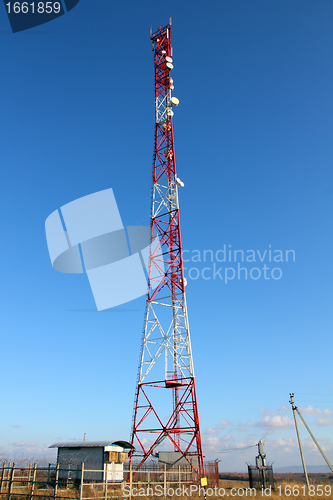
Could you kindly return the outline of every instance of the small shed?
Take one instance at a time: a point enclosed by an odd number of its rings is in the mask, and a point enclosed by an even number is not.
[[[103,481],[112,482],[123,482],[123,464],[128,460],[128,453],[133,447],[129,442],[120,440],[114,441],[91,441],[55,443],[48,448],[58,448],[57,461],[59,465],[59,478],[80,480],[82,463],[84,463],[84,468],[88,471],[84,473],[84,481],[99,482]]]

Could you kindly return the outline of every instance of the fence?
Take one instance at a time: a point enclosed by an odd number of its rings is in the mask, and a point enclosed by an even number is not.
[[[36,462],[34,465],[30,464],[29,467],[17,467],[15,463],[9,463],[7,466],[5,462],[0,470],[0,496],[2,499],[4,495],[9,500],[13,497],[23,497],[32,499],[36,497],[51,497],[55,500],[59,496],[58,491],[59,487],[68,489],[68,479],[64,478],[62,481],[59,477],[60,470],[59,465],[53,467],[50,463],[48,467],[37,467]],[[61,499],[69,498],[73,500],[73,497],[66,497],[61,494]]]
[[[260,469],[255,466],[248,465],[248,469],[249,479],[250,488],[259,488],[263,487],[265,488],[271,486],[273,489],[274,485],[274,477],[273,472],[272,465],[267,466],[266,469]]]
[[[124,482],[130,482],[131,473],[132,475],[132,482],[146,484],[146,485],[158,483],[165,485],[164,483],[181,485],[182,484],[196,484],[199,482],[199,478],[190,465],[178,465],[163,464],[156,462],[141,466],[139,470],[135,470],[137,466],[134,462],[130,471],[129,464],[125,464],[124,471]],[[205,474],[209,486],[218,486],[219,482],[218,461],[205,463]]]
[[[131,498],[133,488],[153,488],[160,487],[160,491],[165,492],[171,487],[177,488],[184,484],[195,484],[197,480],[196,474],[188,467],[181,466],[168,468],[166,464],[161,465],[155,463],[147,465],[136,472],[135,468],[126,464],[124,471],[124,480],[120,483],[108,483],[106,470],[87,469],[83,462],[80,467],[76,466],[63,468],[59,464],[46,467],[37,467],[37,464],[31,464],[27,467],[17,467],[15,463],[4,464],[0,471],[0,500],[15,500],[21,498],[32,500],[40,497],[56,500],[97,500],[108,500],[118,498]],[[207,481],[209,486],[218,486],[218,462],[212,462],[205,465]],[[99,473],[99,477],[103,478],[101,482],[90,479],[92,473]]]

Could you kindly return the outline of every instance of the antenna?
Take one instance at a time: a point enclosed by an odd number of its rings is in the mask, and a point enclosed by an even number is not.
[[[148,290],[134,405],[131,441],[136,450],[130,454],[130,464],[135,457],[139,459],[137,464],[133,465],[133,474],[138,471],[148,457],[159,457],[158,448],[173,449],[173,462],[177,461],[177,465],[189,465],[200,479],[204,474],[204,464],[188,318],[186,300],[180,225],[178,189],[185,185],[177,176],[175,158],[173,123],[174,109],[180,101],[171,95],[174,86],[170,73],[173,68],[171,44],[171,17],[168,25],[151,34],[154,53],[155,85],[155,126],[152,199],[151,204],[151,236]]]

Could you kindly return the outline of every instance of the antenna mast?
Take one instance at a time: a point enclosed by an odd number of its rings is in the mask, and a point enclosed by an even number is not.
[[[150,34],[154,56],[155,80],[155,134],[153,168],[153,178],[150,227],[151,236],[148,291],[137,381],[132,426],[132,442],[136,450],[131,456],[131,464],[134,457],[139,457],[139,462],[132,466],[135,473],[149,456],[156,456],[157,448],[163,443],[164,450],[177,452],[175,461],[188,462],[199,477],[204,476],[204,464],[191,347],[186,301],[179,213],[178,188],[185,186],[177,176],[176,169],[173,130],[173,108],[179,104],[177,97],[172,97],[173,83],[170,73],[173,67],[171,40],[171,17],[168,25]]]

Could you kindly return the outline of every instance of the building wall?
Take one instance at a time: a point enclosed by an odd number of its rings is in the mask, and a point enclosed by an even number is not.
[[[79,447],[75,448],[71,447],[58,448],[59,478],[64,479],[66,478],[80,480],[82,463],[84,463],[85,470],[90,470],[84,473],[84,481],[93,481],[100,482],[104,481],[113,482],[123,481],[123,462],[127,455],[123,452],[123,448],[117,445],[112,445],[104,447]],[[107,457],[111,459],[110,461],[105,460]],[[90,472],[96,470],[100,472]]]
[[[123,472],[123,463],[118,462],[123,462],[124,455],[128,455],[123,453],[123,448],[117,445],[112,445],[105,447],[105,456],[109,452],[110,463],[105,463],[104,468],[105,466],[106,480],[109,482],[119,482],[123,481],[124,477]],[[104,461],[107,462],[107,460]]]
[[[180,452],[164,452],[162,451],[158,453],[159,462],[160,466],[167,464],[168,468],[178,468],[179,466],[184,467],[190,467],[189,463],[188,462],[183,456]],[[198,463],[198,461],[197,457],[188,457],[189,461],[196,467]]]
[[[178,452],[158,452],[159,464],[159,468],[164,470],[165,464],[168,472],[169,470],[168,476],[169,481],[177,481],[181,478],[182,481],[193,481],[194,477],[192,468],[188,461],[183,457],[182,453]],[[198,461],[197,457],[188,457],[190,461],[196,469],[198,466]],[[171,473],[172,470],[175,473]]]
[[[81,464],[84,462],[85,469],[94,470],[104,470],[104,447],[80,447],[76,448],[58,448],[58,461],[60,466],[59,475],[60,478],[66,478],[68,477],[77,479],[81,479]],[[84,480],[103,481],[103,472],[86,472],[84,475]]]

